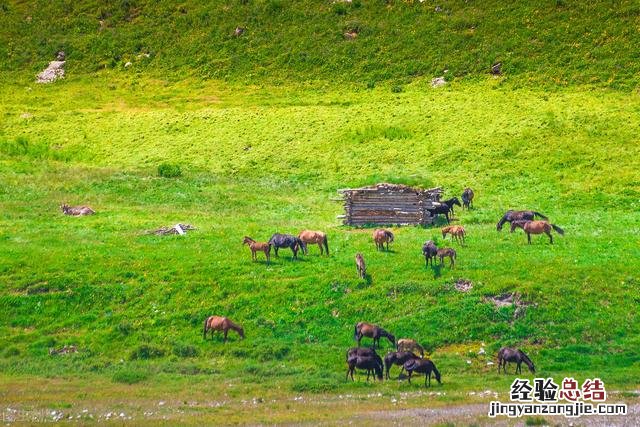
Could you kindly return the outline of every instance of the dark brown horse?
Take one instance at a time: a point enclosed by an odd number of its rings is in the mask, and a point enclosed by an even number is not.
[[[232,330],[238,333],[240,337],[244,339],[244,331],[242,327],[236,324],[226,317],[218,316],[211,316],[206,319],[204,323],[203,338],[206,339],[207,333],[210,329],[212,338],[213,338],[215,331],[219,331],[223,332],[224,336],[224,342],[228,341],[227,340],[227,335],[229,330]]]
[[[417,359],[412,359],[406,362],[403,367],[408,373],[408,381],[410,385],[413,372],[425,374],[425,386],[430,386],[431,377],[432,371],[435,376],[435,378],[441,385],[441,376],[435,365],[431,360],[427,359],[415,358]]]
[[[510,223],[516,220],[534,220],[536,216],[545,220],[548,220],[548,218],[542,214],[538,212],[534,211],[528,211],[526,210],[522,211],[508,210],[503,216],[497,224],[497,231],[501,231],[504,223],[508,222]]]
[[[467,187],[468,188],[465,188],[461,196],[462,200],[462,208],[464,211],[464,208],[470,209],[473,203],[474,196],[474,192],[471,188]]]
[[[412,352],[408,351],[396,351],[394,352],[389,352],[384,358],[385,371],[386,371],[385,375],[387,379],[390,379],[390,369],[393,365],[397,365],[401,366],[401,370],[399,374],[400,376],[404,370],[404,364],[408,361],[419,357]]]
[[[564,235],[564,230],[557,226],[546,221],[517,220],[511,222],[511,227],[510,232],[513,233],[516,228],[522,228],[527,235],[528,243],[531,244],[531,234],[540,234],[545,233],[550,239],[550,244],[553,244],[553,238],[551,234],[552,229],[561,235]]]
[[[373,339],[373,348],[377,346],[380,347],[380,337],[386,337],[395,347],[395,338],[393,335],[382,328],[376,325],[364,322],[360,322],[355,325],[354,332],[354,340],[356,340],[359,348],[361,340],[365,336]]]
[[[356,368],[367,371],[367,382],[371,374],[375,372],[375,376],[380,380],[383,380],[383,376],[384,366],[382,360],[379,355],[372,350],[369,352],[360,352],[356,349],[352,349],[347,352],[347,362],[348,368],[346,378],[347,380],[350,375],[353,382],[354,378],[354,372]]]
[[[429,240],[423,244],[422,248],[422,252],[425,258],[425,265],[427,268],[430,262],[433,267],[437,254],[438,248],[432,240]]]
[[[373,238],[376,245],[377,250],[385,250],[385,242],[386,244],[386,250],[389,251],[389,243],[394,241],[394,235],[391,231],[382,229],[376,229],[373,233]]]
[[[357,253],[355,257],[355,259],[357,271],[359,278],[364,279],[366,278],[366,267],[363,255],[361,253]]]
[[[257,242],[250,237],[245,236],[243,240],[243,245],[245,244],[249,246],[252,254],[252,260],[257,262],[257,257],[256,255],[257,251],[261,251],[265,254],[267,265],[271,264],[270,263],[270,258],[271,244],[262,242]]]
[[[506,375],[506,366],[508,362],[515,363],[517,364],[515,374],[521,373],[521,364],[525,363],[529,369],[531,373],[535,373],[535,367],[533,363],[529,357],[523,352],[519,349],[515,349],[504,347],[499,350],[498,355],[498,373],[500,373],[501,367]]]
[[[291,249],[293,253],[293,259],[297,259],[297,254],[299,250],[302,250],[302,254],[306,252],[306,244],[302,240],[295,236],[287,234],[277,233],[273,234],[268,243],[274,247],[275,254],[278,258],[278,252],[279,248],[285,248],[287,247]]]
[[[326,233],[320,231],[304,230],[298,234],[298,238],[307,245],[310,244],[318,244],[320,251],[321,256],[326,250],[326,254],[329,255],[328,241]],[[306,245],[304,249],[305,254],[309,254]]]

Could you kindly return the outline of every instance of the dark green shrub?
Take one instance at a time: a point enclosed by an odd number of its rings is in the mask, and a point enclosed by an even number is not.
[[[186,358],[192,357],[196,357],[198,355],[198,351],[197,348],[191,345],[180,344],[176,344],[173,348],[173,354],[179,357]]]
[[[175,164],[163,163],[158,166],[158,176],[166,178],[174,178],[182,176],[182,172],[180,166]]]
[[[14,347],[8,347],[4,352],[4,357],[12,357],[20,355],[20,351],[18,348]]]
[[[148,378],[148,373],[132,370],[124,369],[115,373],[112,378],[113,381],[119,383],[132,384],[140,382]]]
[[[133,350],[130,355],[130,360],[135,360],[140,359],[144,360],[149,359],[162,357],[165,355],[165,351],[163,349],[156,347],[150,345],[144,344]]]

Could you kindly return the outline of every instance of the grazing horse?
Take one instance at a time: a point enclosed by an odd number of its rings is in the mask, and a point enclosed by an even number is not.
[[[307,255],[308,251],[306,247],[307,244],[318,244],[320,251],[321,256],[326,250],[326,254],[329,255],[329,251],[327,237],[326,233],[319,231],[304,230],[297,236],[301,241],[305,243],[304,253]]]
[[[222,331],[224,335],[224,341],[226,344],[228,331],[232,330],[238,333],[241,338],[245,337],[243,328],[230,320],[229,318],[220,316],[210,316],[204,321],[203,338],[206,339],[207,331],[211,330],[212,339],[215,331]]]
[[[377,355],[376,351],[372,348],[366,347],[352,347],[354,348],[350,348],[347,352],[347,359],[354,357],[361,356],[370,356]]]
[[[498,355],[498,373],[500,373],[501,367],[506,375],[506,366],[508,362],[512,362],[517,364],[515,374],[521,373],[521,365],[524,361],[531,373],[535,373],[535,366],[531,360],[524,352],[519,349],[515,349],[504,347],[499,350]]]
[[[497,224],[497,231],[501,231],[503,226],[505,222],[510,222],[517,220],[534,220],[536,216],[544,220],[548,220],[548,218],[542,214],[538,212],[534,211],[520,211],[508,210],[503,216]]]
[[[409,351],[397,351],[395,352],[389,352],[384,358],[384,362],[386,374],[386,379],[390,379],[390,369],[393,365],[397,365],[402,366],[401,370],[399,374],[400,376],[404,370],[404,363],[410,360],[414,359],[418,357],[413,353]]]
[[[456,205],[461,206],[459,199],[455,197],[442,202],[432,208],[428,208],[427,211],[434,217],[440,214],[444,214],[448,225],[450,221],[449,213],[453,214],[453,206]]]
[[[243,245],[245,244],[249,246],[252,254],[252,260],[257,261],[256,251],[260,251],[264,252],[268,266],[270,263],[270,258],[271,244],[262,242],[257,242],[250,237],[245,236],[243,240]]]
[[[452,248],[441,248],[443,249],[438,249],[437,254],[438,257],[440,261],[440,266],[444,266],[444,259],[445,257],[449,257],[450,261],[450,268],[454,268],[455,261],[456,257],[456,251]]]
[[[366,277],[366,267],[363,255],[361,253],[357,253],[355,257],[355,261],[358,275],[360,279],[365,279]]]
[[[384,366],[381,357],[374,352],[372,354],[362,355],[347,355],[347,360],[348,370],[345,378],[348,379],[350,375],[353,382],[355,377],[353,375],[356,368],[367,371],[367,382],[374,371],[376,376],[379,380],[383,380]]]
[[[522,228],[527,235],[528,243],[531,244],[531,234],[539,234],[546,233],[550,239],[550,244],[553,244],[553,238],[551,234],[551,229],[555,230],[555,231],[561,235],[564,235],[564,230],[557,226],[546,221],[539,221],[541,220],[533,221],[528,220],[526,221],[519,220],[517,221],[511,221],[511,227],[510,232],[513,233],[516,228]]]
[[[375,350],[376,344],[380,347],[380,337],[386,337],[395,347],[395,338],[392,334],[381,328],[376,325],[364,322],[360,322],[355,325],[354,332],[354,338],[360,347],[361,339],[366,336],[366,337],[373,338],[373,347]]]
[[[394,241],[394,235],[391,231],[382,229],[376,229],[373,233],[373,238],[376,245],[377,250],[385,250],[384,244],[386,243],[386,250],[389,251],[389,243]]]
[[[424,358],[424,348],[418,343],[414,340],[408,338],[398,339],[396,347],[398,351],[408,351],[412,352],[417,355],[416,350],[419,352],[421,357]]]
[[[464,247],[466,233],[464,227],[458,225],[450,226],[441,228],[443,239],[445,238],[447,234],[451,234],[452,240],[456,240],[459,244],[460,242]]]
[[[306,244],[299,238],[292,235],[276,233],[272,235],[269,241],[269,245],[273,246],[275,251],[275,256],[278,257],[278,249],[286,247],[291,248],[293,254],[293,258],[296,259],[297,257],[298,250],[302,249],[302,253],[306,253]]]
[[[89,206],[77,206],[73,207],[63,203],[60,207],[62,211],[65,215],[76,216],[92,215],[96,213]]]
[[[461,196],[463,205],[462,207],[464,211],[464,208],[470,209],[472,204],[473,204],[474,193],[472,189],[468,187],[466,188],[465,188]]]
[[[404,369],[408,372],[408,379],[409,385],[411,382],[411,377],[414,372],[419,373],[425,374],[425,387],[430,386],[431,376],[432,372],[433,372],[437,381],[441,384],[441,377],[440,373],[437,369],[432,361],[428,359],[423,359],[418,358],[407,361],[404,365]],[[428,379],[428,385],[426,384]]]
[[[425,266],[428,267],[430,261],[432,266],[434,261],[435,261],[438,249],[434,242],[431,240],[429,240],[423,244],[422,248],[422,252],[425,258]]]

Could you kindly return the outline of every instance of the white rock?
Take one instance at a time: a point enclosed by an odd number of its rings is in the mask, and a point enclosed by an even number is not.
[[[124,66],[125,68],[126,66],[126,68],[131,66],[132,64],[133,63],[129,61],[125,63]]]
[[[65,73],[64,68],[65,61],[51,61],[46,69],[41,72],[37,77],[36,83],[49,83],[53,82],[59,78],[63,78]]]
[[[435,88],[443,86],[447,83],[444,77],[437,77],[432,79],[431,84],[432,87]]]

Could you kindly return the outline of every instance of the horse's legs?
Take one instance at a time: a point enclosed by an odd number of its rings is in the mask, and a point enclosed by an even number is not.
[[[279,248],[276,246],[274,246],[275,254],[276,258],[280,257],[279,256],[278,252]]]
[[[548,236],[549,236],[550,240],[550,244],[553,244],[553,240],[552,235],[550,231],[545,231]]]
[[[225,328],[223,332],[224,334],[224,342],[226,343],[227,341],[228,329]]]
[[[431,372],[427,373],[429,374],[425,374],[425,386],[427,386],[427,377],[428,379],[428,387],[430,387]]]
[[[361,336],[360,332],[357,336],[357,346],[360,347],[361,345],[362,334]]]
[[[414,371],[408,371],[408,383],[411,384],[411,380],[412,372]]]
[[[454,267],[454,259],[451,255],[450,257],[450,262],[451,260],[450,268],[453,269]]]
[[[527,232],[528,244],[531,244],[531,234]]]

